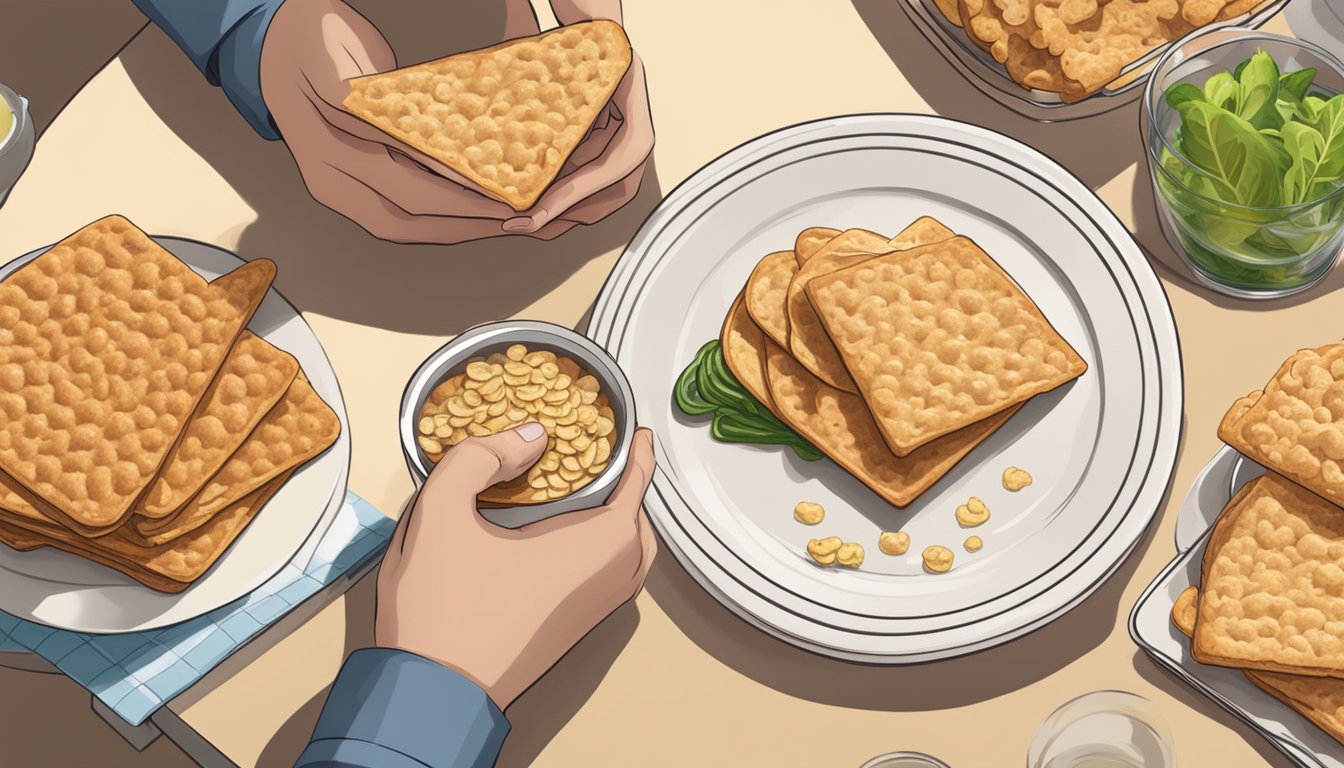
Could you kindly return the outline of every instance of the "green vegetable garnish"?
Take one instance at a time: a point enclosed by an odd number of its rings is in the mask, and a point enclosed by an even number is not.
[[[712,340],[701,347],[692,361],[677,379],[674,388],[674,399],[679,409],[690,416],[713,414],[711,434],[717,441],[788,446],[802,459],[812,462],[821,459],[822,455],[814,446],[776,418],[770,411],[745,390],[728,369],[724,360],[720,340]]]
[[[1221,282],[1248,288],[1284,288],[1308,282],[1328,266],[1327,251],[1337,247],[1344,196],[1330,196],[1344,184],[1344,96],[1312,91],[1316,70],[1309,68],[1282,74],[1272,57],[1262,50],[1230,72],[1222,71],[1208,78],[1202,87],[1180,82],[1163,93],[1166,103],[1180,114],[1181,122],[1171,142],[1175,152],[1163,146],[1159,160],[1158,185],[1184,247],[1200,269]]]

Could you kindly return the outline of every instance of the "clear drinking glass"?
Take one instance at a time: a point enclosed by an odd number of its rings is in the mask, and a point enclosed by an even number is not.
[[[1036,733],[1029,750],[1027,762],[1028,768],[1175,768],[1175,759],[1170,732],[1164,720],[1148,699],[1122,691],[1100,691],[1083,695],[1066,703],[1049,716]]]
[[[947,764],[931,756],[922,753],[902,751],[877,756],[864,763],[860,768],[950,768]]]
[[[1156,65],[1145,91],[1143,117],[1148,162],[1159,216],[1167,241],[1183,256],[1201,282],[1218,291],[1243,298],[1274,298],[1304,290],[1328,274],[1344,246],[1344,188],[1338,188],[1321,198],[1290,206],[1264,208],[1232,204],[1209,196],[1194,188],[1207,175],[1183,158],[1176,149],[1175,136],[1181,124],[1180,114],[1164,100],[1167,89],[1181,82],[1200,87],[1218,71],[1231,70],[1261,49],[1271,55],[1284,73],[1311,67],[1318,71],[1311,92],[1327,97],[1344,91],[1344,62],[1318,46],[1283,36],[1228,27],[1189,37],[1172,46]]]

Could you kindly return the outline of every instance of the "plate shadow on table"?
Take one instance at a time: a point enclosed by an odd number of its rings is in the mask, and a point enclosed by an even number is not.
[[[270,257],[280,265],[276,285],[300,310],[400,332],[440,335],[456,333],[473,325],[515,315],[552,291],[590,261],[624,246],[663,196],[657,172],[651,159],[636,198],[598,224],[578,227],[548,243],[521,236],[505,236],[451,246],[393,243],[376,239],[352,222],[312,200],[284,144],[263,141],[245,124],[222,93],[207,83],[160,30],[150,27],[121,57],[134,86],[165,124],[208,163],[256,213],[257,219],[242,231],[235,250],[244,258]],[[376,3],[376,21],[405,63],[478,46],[518,26],[496,3],[431,3],[425,0]],[[425,19],[444,19],[442,24],[426,23]]]
[[[956,69],[925,36],[899,5],[910,0],[851,0],[856,11],[896,67],[935,113],[988,128],[1023,141],[1054,159],[1095,191],[1141,157],[1138,100],[1104,114],[1086,118],[1047,124],[1019,115],[980,91]]]
[[[1231,729],[1259,754],[1270,768],[1295,768],[1295,763],[1281,752],[1256,730],[1223,708],[1164,670],[1140,648],[1135,648],[1132,663],[1135,670],[1143,679],[1170,695],[1183,705]],[[1303,727],[1313,728],[1317,726],[1304,721]]]
[[[1089,597],[1052,622],[1008,643],[956,658],[909,665],[885,666],[837,660],[792,646],[752,626],[716,601],[672,557],[657,558],[646,581],[647,591],[684,634],[701,649],[735,671],[784,694],[817,703],[878,711],[932,711],[959,707],[996,698],[1036,682],[1064,668],[1105,641],[1125,617],[1118,615],[1121,598],[1160,528],[1154,520],[1134,548]],[[1157,509],[1169,510],[1173,487],[1169,482]],[[1176,459],[1185,451],[1185,416]]]
[[[1220,308],[1247,311],[1273,311],[1303,304],[1328,295],[1344,287],[1344,270],[1337,264],[1327,276],[1314,286],[1300,293],[1278,299],[1262,300],[1240,299],[1217,292],[1197,281],[1191,268],[1166,240],[1160,223],[1154,189],[1150,179],[1147,163],[1141,159],[1132,197],[1133,233],[1150,263],[1162,278],[1177,284],[1183,289]]]

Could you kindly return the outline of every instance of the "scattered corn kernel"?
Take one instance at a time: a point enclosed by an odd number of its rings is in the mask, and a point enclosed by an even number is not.
[[[884,532],[880,535],[878,544],[881,551],[890,555],[902,555],[907,552],[910,544],[910,538],[908,534],[902,531],[896,532]]]
[[[1032,475],[1025,470],[1011,466],[1003,471],[1002,481],[1004,488],[1010,491],[1016,492],[1032,484],[1033,480]]]
[[[833,565],[836,561],[837,553],[844,543],[841,538],[833,536],[822,539],[811,539],[807,545],[807,552],[816,563],[823,565]]]
[[[981,499],[973,496],[969,499],[967,503],[958,507],[956,511],[956,518],[959,524],[965,527],[979,526],[988,520],[990,516],[990,511]]]
[[[972,535],[966,539],[963,545],[966,551],[971,552],[979,552],[983,547],[983,540],[978,536]]]
[[[795,506],[794,515],[795,519],[800,522],[807,525],[815,525],[821,523],[825,516],[825,510],[821,505],[809,502],[800,502]]]
[[[836,561],[841,565],[851,567],[857,567],[863,563],[864,559],[864,551],[863,546],[855,542],[847,542],[840,547],[835,553]]]
[[[943,573],[949,571],[953,566],[954,554],[949,548],[938,545],[933,545],[925,549],[922,554],[923,565],[926,570],[933,573]]]

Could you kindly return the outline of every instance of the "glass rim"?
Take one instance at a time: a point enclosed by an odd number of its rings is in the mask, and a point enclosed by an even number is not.
[[[1174,42],[1156,61],[1145,85],[1144,111],[1148,124],[1148,133],[1157,135],[1162,147],[1198,173],[1209,175],[1194,165],[1173,147],[1158,127],[1157,110],[1159,103],[1164,103],[1166,88],[1159,88],[1159,81],[1164,80],[1168,71],[1179,65],[1174,60],[1186,46],[1203,38],[1223,34],[1227,39],[1214,43],[1198,53],[1204,54],[1221,47],[1242,43],[1251,40],[1268,40],[1299,48],[1316,56],[1333,67],[1337,76],[1344,80],[1344,62],[1329,51],[1311,42],[1274,33],[1234,26],[1197,30]],[[1183,190],[1200,199],[1226,209],[1260,213],[1271,212],[1293,213],[1304,211],[1330,201],[1344,193],[1344,184],[1320,197],[1305,202],[1276,206],[1251,206],[1212,198],[1191,188],[1173,176],[1162,163],[1160,156],[1150,137],[1145,137],[1145,147],[1150,164]]]

